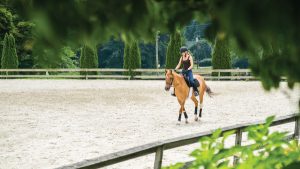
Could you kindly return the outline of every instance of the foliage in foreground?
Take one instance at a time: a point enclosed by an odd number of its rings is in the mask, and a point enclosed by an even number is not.
[[[225,147],[224,143],[227,138],[235,132],[233,131],[225,132],[221,138],[221,129],[216,130],[211,137],[204,137],[200,139],[200,146],[190,154],[190,155],[196,159],[186,168],[192,169],[196,168],[209,169],[282,169],[280,168],[289,169],[295,169],[300,167],[300,148],[295,140],[287,141],[283,138],[287,137],[287,132],[276,132],[270,133],[269,127],[275,117],[268,117],[265,125],[257,125],[248,127],[245,131],[248,132],[248,139],[252,144],[249,146],[235,146],[228,148]],[[164,168],[166,169],[178,169],[183,167],[184,163],[178,163]],[[229,158],[235,155],[240,158],[238,163],[233,166]],[[260,147],[264,148],[260,150],[256,150]]]

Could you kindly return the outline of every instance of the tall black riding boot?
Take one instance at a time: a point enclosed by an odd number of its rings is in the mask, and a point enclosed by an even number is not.
[[[197,96],[199,96],[199,92],[197,87],[193,86],[194,91],[194,95]]]

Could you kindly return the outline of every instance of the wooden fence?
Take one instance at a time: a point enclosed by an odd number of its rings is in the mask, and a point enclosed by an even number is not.
[[[180,137],[159,141],[128,149],[99,157],[82,161],[74,164],[68,165],[63,166],[56,169],[72,169],[76,168],[85,169],[91,169],[98,168],[118,163],[124,161],[143,156],[153,153],[155,153],[154,169],[160,169],[162,164],[162,159],[164,150],[172,149],[178,147],[187,145],[195,143],[202,137],[207,136],[211,136],[214,131],[208,131],[202,132],[196,134],[192,134]],[[288,115],[280,117],[275,119],[271,125],[271,126],[275,126],[288,123],[295,122],[295,129],[293,134],[289,135],[285,138],[289,140],[291,139],[295,139],[299,140],[300,126],[300,118],[299,114],[291,114],[293,115]],[[241,145],[242,137],[245,128],[252,125],[260,124],[264,124],[264,121],[257,121],[255,122],[247,123],[230,126],[222,128],[222,133],[233,130],[235,131],[235,145]],[[234,157],[234,163],[237,163],[238,159],[237,157]]]
[[[143,79],[147,79],[160,80],[165,78],[164,74],[166,70],[162,69],[139,69],[133,70],[136,76],[130,76],[127,69],[0,69],[0,78],[5,79],[28,78],[44,78],[49,79],[53,78],[74,79]],[[216,80],[250,80],[257,79],[251,75],[251,71],[248,69],[225,69],[213,70],[209,67],[210,68],[201,68],[193,71],[194,74],[201,74],[205,79]],[[226,77],[223,73],[227,73]],[[214,76],[211,74],[214,73]]]

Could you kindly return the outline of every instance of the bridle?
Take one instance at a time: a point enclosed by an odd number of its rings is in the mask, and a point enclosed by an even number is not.
[[[174,76],[173,78],[172,70],[170,70],[171,72],[172,77],[170,77],[170,82],[166,82],[167,85],[172,86],[173,84]],[[168,76],[167,75],[167,77],[168,77]]]

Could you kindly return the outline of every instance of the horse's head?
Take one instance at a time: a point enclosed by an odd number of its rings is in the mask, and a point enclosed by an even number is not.
[[[167,91],[169,91],[173,83],[173,77],[174,79],[172,70],[168,69],[170,70],[166,69],[168,70],[165,70],[165,77],[166,75],[165,82],[166,82],[165,89]]]

